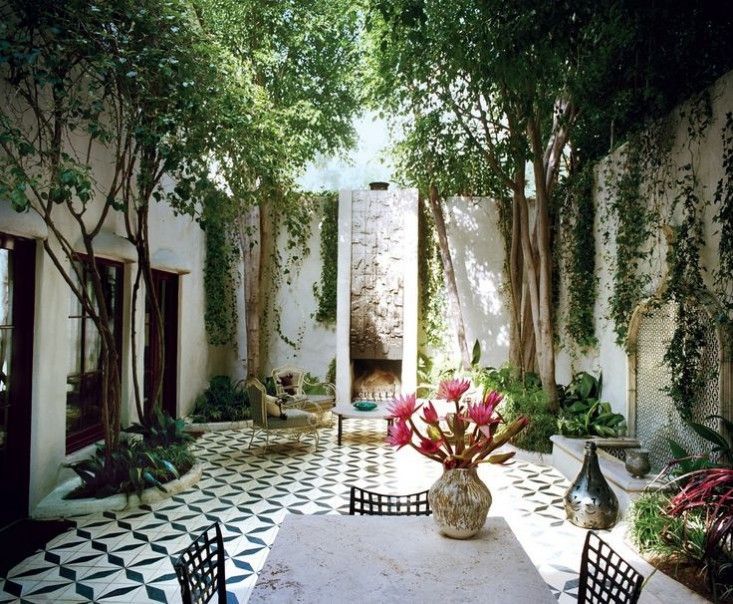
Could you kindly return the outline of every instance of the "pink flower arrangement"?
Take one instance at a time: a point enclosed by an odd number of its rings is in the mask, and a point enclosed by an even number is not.
[[[414,393],[397,397],[388,408],[394,421],[389,429],[388,442],[399,449],[408,445],[427,457],[443,464],[445,469],[464,468],[474,468],[480,463],[503,463],[513,456],[512,452],[491,455],[494,450],[506,443],[528,425],[528,419],[523,416],[507,425],[496,409],[503,396],[495,391],[486,392],[481,401],[464,404],[460,401],[470,387],[470,382],[462,378],[442,381],[436,394],[454,407],[441,418],[432,400],[419,405]],[[415,415],[419,409],[423,409],[420,418],[425,425],[422,429],[415,423]]]

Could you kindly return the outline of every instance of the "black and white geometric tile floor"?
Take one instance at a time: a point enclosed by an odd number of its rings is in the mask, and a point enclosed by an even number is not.
[[[347,513],[350,484],[387,492],[409,492],[428,488],[439,475],[440,466],[407,449],[396,452],[384,442],[383,422],[352,420],[344,424],[343,446],[336,446],[334,429],[323,431],[317,452],[311,442],[274,442],[266,450],[259,440],[248,450],[249,433],[232,431],[206,434],[195,443],[195,451],[205,470],[198,485],[159,504],[124,511],[75,517],[76,527],[50,541],[45,548],[23,561],[1,579],[0,602],[180,602],[180,595],[171,560],[200,532],[217,519],[221,523],[227,555],[226,571],[229,602],[245,603],[285,514],[322,514]],[[482,466],[480,472],[495,498],[489,514],[505,516],[526,551],[560,602],[573,602],[577,593],[578,567],[585,532],[564,520],[562,497],[568,483],[554,468],[516,460],[502,466]],[[490,590],[491,577],[486,578]]]

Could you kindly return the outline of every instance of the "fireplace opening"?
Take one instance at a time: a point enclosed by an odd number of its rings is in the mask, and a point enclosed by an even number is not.
[[[352,400],[366,400],[381,401],[390,400],[401,394],[401,378],[402,364],[401,360],[368,359],[353,359],[353,365]]]

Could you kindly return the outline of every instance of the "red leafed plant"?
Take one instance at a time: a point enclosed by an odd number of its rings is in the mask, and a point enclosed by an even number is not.
[[[699,470],[684,476],[686,483],[680,492],[671,500],[668,512],[670,516],[680,516],[688,512],[696,511],[704,515],[706,528],[705,537],[705,556],[713,556],[733,530],[733,468],[722,467]]]
[[[523,416],[507,425],[495,408],[502,401],[502,395],[494,391],[487,391],[480,402],[463,403],[462,398],[471,385],[466,379],[454,379],[441,382],[437,395],[437,399],[443,399],[454,407],[442,418],[432,401],[419,405],[414,393],[396,398],[389,408],[394,423],[389,430],[388,442],[399,449],[408,445],[427,457],[443,464],[445,469],[474,468],[480,463],[503,463],[513,456],[514,452],[491,455],[494,450],[506,443],[527,426],[529,420]],[[420,418],[425,425],[423,430],[415,423],[415,415],[420,408],[424,409]]]

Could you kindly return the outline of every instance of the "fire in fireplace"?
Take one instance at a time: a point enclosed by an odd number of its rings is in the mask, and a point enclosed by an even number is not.
[[[402,368],[400,360],[384,360],[354,359],[353,364],[353,381],[352,396],[353,400],[368,400],[381,401],[393,399],[401,393],[401,382],[400,377]]]

